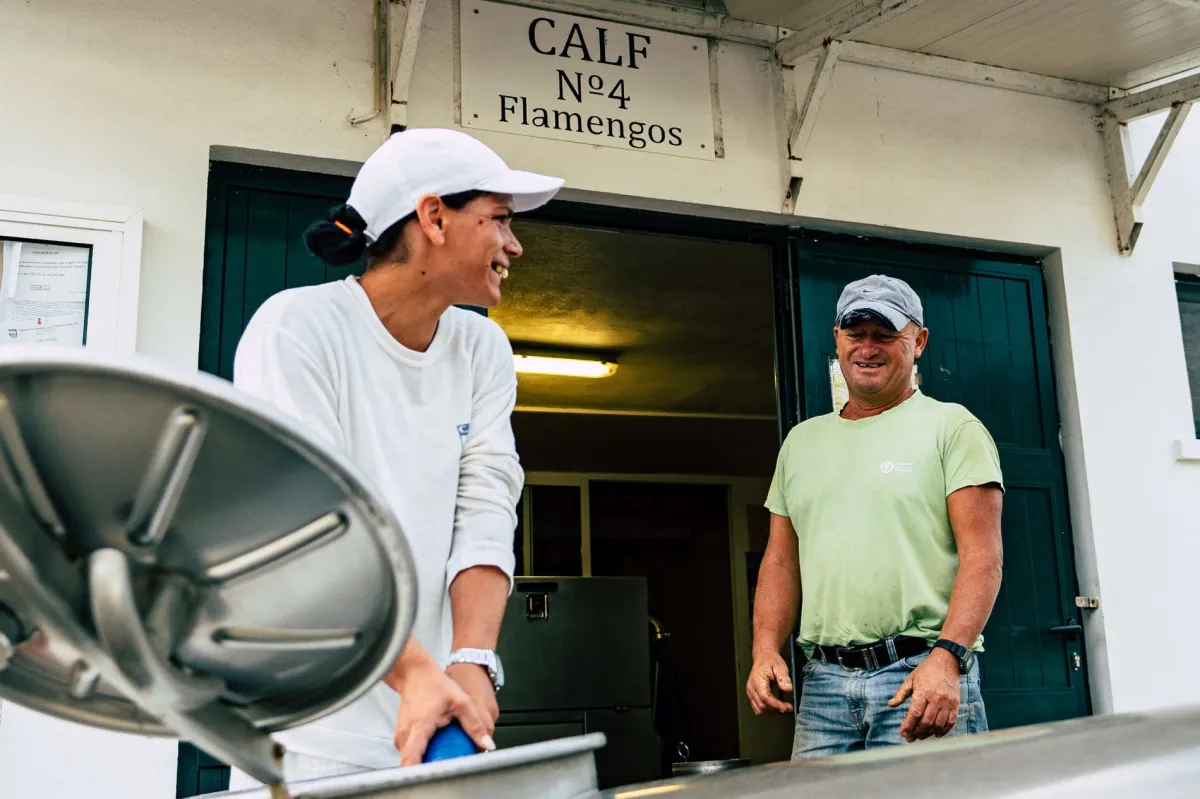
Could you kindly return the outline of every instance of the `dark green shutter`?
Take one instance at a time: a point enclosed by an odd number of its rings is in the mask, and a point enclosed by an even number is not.
[[[991,725],[998,728],[1078,716],[1089,712],[1081,637],[1049,632],[1080,618],[1074,603],[1076,583],[1041,270],[1037,264],[1013,262],[953,250],[915,248],[828,236],[809,236],[798,243],[794,302],[798,303],[804,416],[832,412],[828,363],[835,353],[832,330],[837,298],[846,283],[876,272],[907,280],[922,298],[930,335],[928,347],[918,364],[922,391],[939,400],[961,403],[981,419],[996,441],[1007,486],[1002,525],[1005,552],[1003,584],[985,634],[986,652],[982,659],[983,691]]]

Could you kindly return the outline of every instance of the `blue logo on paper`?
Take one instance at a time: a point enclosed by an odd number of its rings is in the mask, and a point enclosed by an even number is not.
[[[465,444],[465,440],[469,432],[470,428],[470,424],[462,424],[457,426],[457,431],[461,442]]]

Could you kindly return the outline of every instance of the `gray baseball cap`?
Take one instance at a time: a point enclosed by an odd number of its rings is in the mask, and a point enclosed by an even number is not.
[[[837,303],[836,325],[842,327],[853,318],[865,315],[873,315],[887,322],[896,330],[902,330],[911,321],[923,327],[923,309],[920,299],[910,286],[902,280],[883,275],[874,275],[849,283],[844,289]]]

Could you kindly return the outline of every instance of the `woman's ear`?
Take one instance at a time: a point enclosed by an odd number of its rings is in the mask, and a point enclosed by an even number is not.
[[[417,219],[423,234],[435,245],[439,246],[445,243],[445,230],[446,206],[438,195],[428,194],[419,199],[416,208]]]

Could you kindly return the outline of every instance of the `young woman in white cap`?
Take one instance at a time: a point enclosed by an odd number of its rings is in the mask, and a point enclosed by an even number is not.
[[[382,494],[402,525],[418,566],[419,602],[413,636],[386,680],[346,708],[316,722],[276,735],[288,750],[284,766],[288,781],[419,762],[432,733],[455,718],[482,749],[495,748],[490,736],[498,713],[494,692],[504,677],[495,649],[514,564],[515,507],[523,481],[510,425],[517,387],[511,348],[502,330],[490,319],[454,305],[497,306],[510,263],[523,252],[509,225],[514,214],[546,204],[564,184],[562,180],[509,169],[497,154],[470,136],[450,130],[415,129],[393,135],[362,165],[347,202],[305,233],[309,250],[331,265],[353,264],[365,251],[368,267],[362,278],[287,290],[270,298],[253,316],[237,348],[234,384],[289,413],[352,459]],[[234,773],[231,788],[256,785],[244,774]]]

